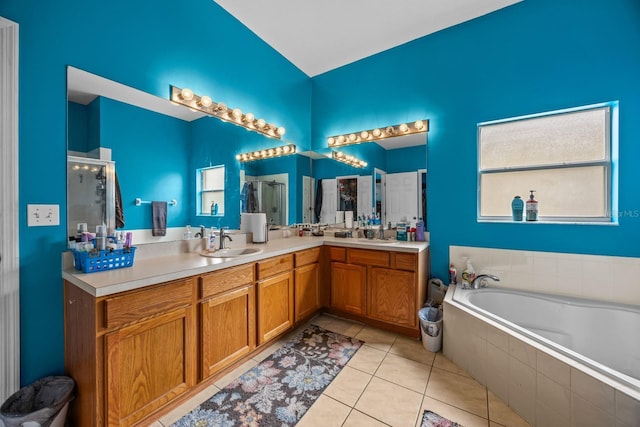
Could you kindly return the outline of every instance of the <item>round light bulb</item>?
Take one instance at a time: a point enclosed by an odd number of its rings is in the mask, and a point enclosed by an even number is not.
[[[417,130],[422,130],[424,127],[424,122],[421,120],[417,120],[414,125]]]
[[[266,125],[266,121],[263,119],[258,119],[256,123],[257,127],[261,129],[265,127]]]
[[[372,131],[373,136],[376,137],[376,138],[381,136],[381,130],[377,128]]]
[[[389,135],[394,135],[395,133],[395,128],[392,126],[390,126],[386,128],[386,133]]]
[[[285,134],[286,130],[284,127],[278,127],[276,131],[276,132],[279,136],[283,136]]]
[[[265,157],[267,153],[266,150],[262,150],[261,152],[260,150],[260,155],[263,157]]]
[[[275,153],[274,149],[269,149],[268,151],[268,155],[271,156],[273,156]]]
[[[242,112],[239,108],[235,108],[232,110],[232,114],[235,119],[240,119],[242,116]]]
[[[208,96],[205,95],[200,98],[200,105],[203,107],[207,108],[211,106],[212,104],[212,99]]]
[[[249,124],[253,125],[254,120],[255,122],[255,118],[254,114],[250,113],[247,113],[245,116],[245,121]]]
[[[337,152],[337,157],[342,158],[344,155],[342,152]]]
[[[345,142],[345,137],[344,135],[339,135],[341,136],[338,136],[337,141],[340,145],[341,144]]]
[[[89,170],[89,166],[87,165],[85,165],[81,168],[84,170]]]
[[[236,159],[239,160],[241,160],[242,157],[239,153],[237,156],[236,154]]]
[[[259,157],[260,153],[259,151],[255,151],[253,154],[254,157]]]
[[[327,140],[327,142],[329,146],[333,146],[335,143],[335,138],[331,137],[330,136]]]
[[[348,137],[350,142],[354,142],[358,139],[357,138],[356,134],[352,133],[351,135],[350,133]]]
[[[282,149],[283,151],[282,147],[276,147],[275,151],[277,155],[283,154],[282,153]]]
[[[364,168],[365,167],[369,164],[366,162],[362,161],[361,164]]]
[[[79,170],[80,168],[80,166],[79,165],[75,165],[71,168],[74,170]]]
[[[367,131],[362,131],[360,135],[361,138],[366,140],[367,139],[369,138],[369,132]]]
[[[405,133],[409,131],[409,129],[408,125],[403,123],[403,124],[400,125],[399,128],[401,132]]]
[[[287,154],[290,152],[290,146],[285,146],[283,147],[283,151],[286,155]]]
[[[91,167],[90,171],[91,169],[91,173],[92,172],[94,173],[98,171],[98,168],[96,167]]]
[[[186,101],[190,101],[193,99],[194,95],[193,91],[187,88],[185,88],[181,90],[180,95],[181,98]]]

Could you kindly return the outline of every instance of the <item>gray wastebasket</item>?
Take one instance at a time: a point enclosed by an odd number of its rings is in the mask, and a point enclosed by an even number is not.
[[[19,427],[24,424],[30,427],[62,427],[65,423],[68,404],[73,397],[73,392],[75,384],[72,378],[64,376],[49,376],[40,379],[29,385],[22,388],[8,398],[0,408],[0,427]]]

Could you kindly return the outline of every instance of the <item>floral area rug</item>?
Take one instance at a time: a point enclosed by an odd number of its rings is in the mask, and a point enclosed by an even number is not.
[[[422,420],[421,427],[462,427],[461,425],[455,422],[449,420],[429,410],[425,410],[423,414],[423,418]]]
[[[245,373],[172,425],[172,427],[197,427],[274,426],[283,427],[295,425],[361,346],[363,341],[325,330],[317,326],[312,325],[256,366]]]

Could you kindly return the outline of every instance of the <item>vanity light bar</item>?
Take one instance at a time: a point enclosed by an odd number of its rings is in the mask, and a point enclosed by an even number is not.
[[[356,144],[393,137],[428,132],[429,128],[429,120],[418,120],[412,123],[405,123],[397,125],[389,126],[385,128],[376,128],[347,134],[331,136],[327,138],[328,147],[335,147]]]
[[[367,167],[367,162],[359,159],[354,156],[345,154],[345,153],[337,151],[332,151],[332,157],[333,159],[347,164],[354,167],[361,168]]]
[[[294,154],[296,153],[296,147],[293,143],[285,146],[276,147],[249,152],[236,155],[236,159],[242,162],[246,162],[250,161],[270,158],[277,157]]]
[[[238,108],[231,108],[222,102],[216,103],[209,96],[203,95],[196,95],[191,89],[171,86],[171,100],[176,103],[218,118],[224,121],[232,123],[244,127],[249,130],[258,132],[269,137],[279,139],[285,134],[285,128],[268,123],[263,119],[256,119],[253,113],[244,113]]]

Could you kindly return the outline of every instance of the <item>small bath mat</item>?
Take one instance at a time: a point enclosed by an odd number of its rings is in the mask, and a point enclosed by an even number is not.
[[[459,424],[455,422],[449,420],[429,410],[424,410],[423,417],[421,427],[464,427]]]

